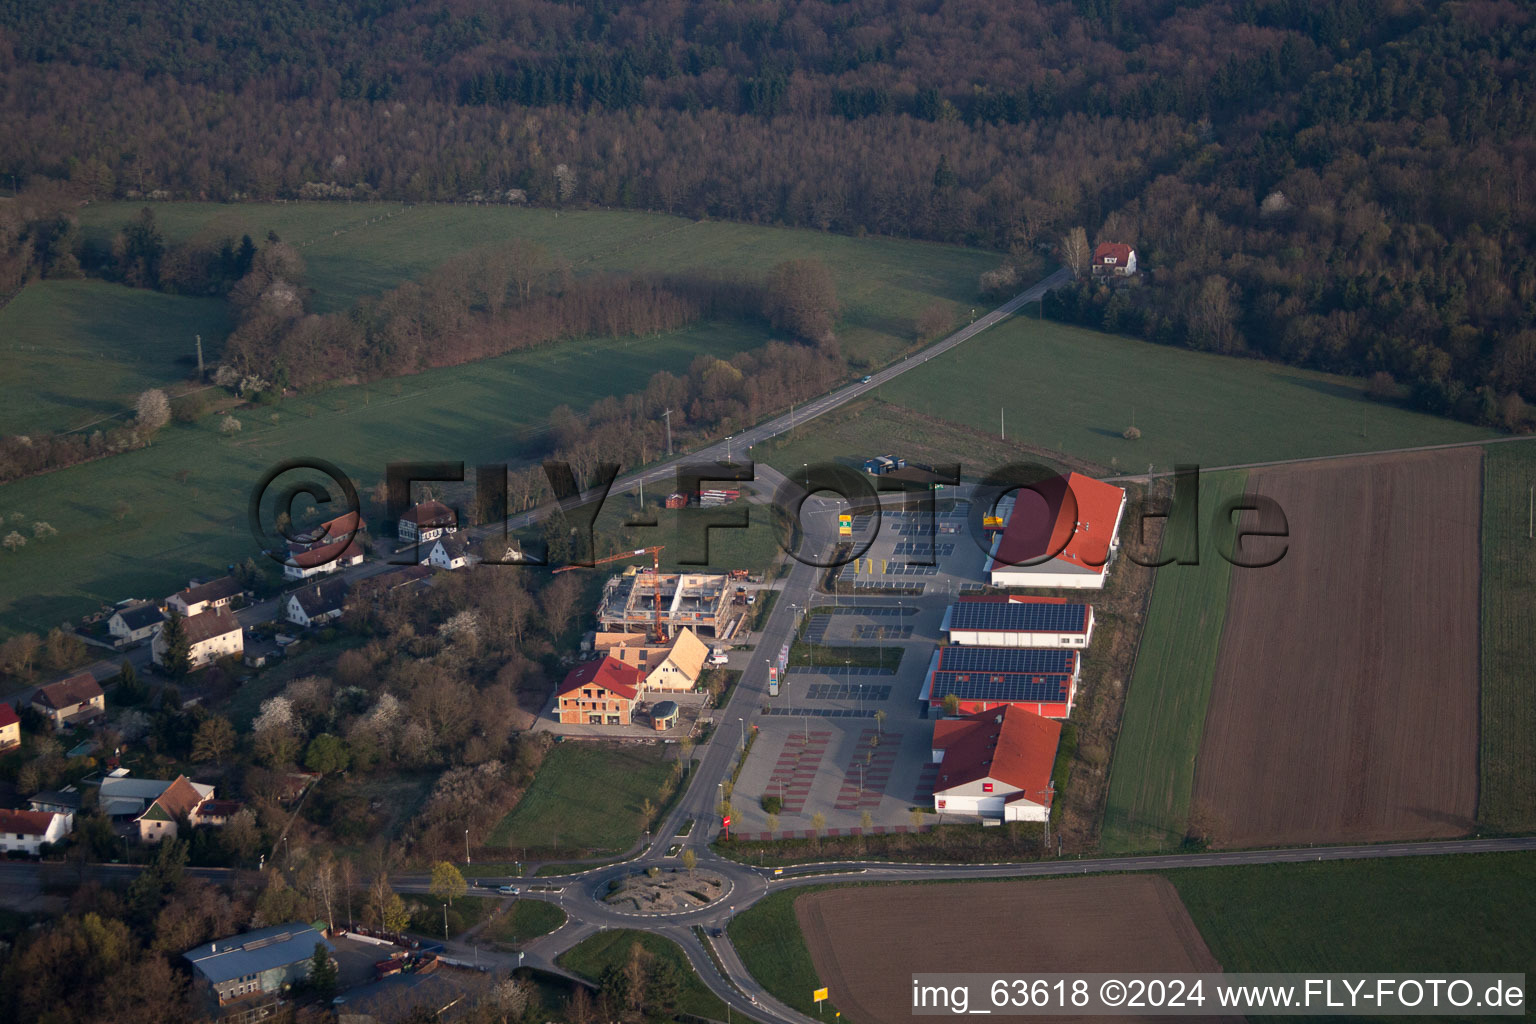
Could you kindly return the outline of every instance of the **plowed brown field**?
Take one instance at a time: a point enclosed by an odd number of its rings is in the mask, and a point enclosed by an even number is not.
[[[1469,831],[1476,810],[1479,695],[1480,449],[1469,448],[1260,470],[1250,473],[1248,491],[1277,500],[1289,520],[1289,551],[1278,564],[1264,569],[1234,569],[1225,626],[1198,759],[1190,823],[1221,846],[1255,846],[1318,842],[1377,841],[1456,836]]]
[[[1159,876],[1133,875],[1023,881],[850,888],[813,893],[795,902],[796,915],[820,977],[851,1024],[884,1024],[911,1018],[911,975],[918,972],[1000,972],[1004,973],[1137,971],[1160,972],[1220,970],[1171,884]],[[1031,1021],[1103,1020],[1108,1018],[1030,1017]]]

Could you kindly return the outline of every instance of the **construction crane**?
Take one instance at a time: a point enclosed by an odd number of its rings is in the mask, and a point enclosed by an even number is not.
[[[664,643],[668,641],[668,635],[662,620],[659,572],[659,555],[664,549],[664,544],[625,552],[596,559],[591,563],[593,567],[648,554],[653,558],[653,591],[654,613],[653,628],[657,643]],[[567,565],[553,569],[554,574],[587,566]]]

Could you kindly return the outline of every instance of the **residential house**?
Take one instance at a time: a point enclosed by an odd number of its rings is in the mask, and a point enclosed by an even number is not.
[[[312,585],[305,586],[291,593],[287,599],[285,613],[288,621],[301,627],[308,627],[322,624],[341,616],[349,587],[346,579],[331,579]]]
[[[226,608],[221,607],[214,610],[207,610],[183,620],[182,626],[187,638],[190,669],[197,670],[223,657],[240,657],[244,649],[243,631],[238,621]],[[163,626],[155,635],[152,645],[152,661],[163,668],[167,648]]]
[[[564,724],[629,725],[642,677],[641,670],[612,656],[583,663],[569,673],[557,690],[557,718]]]
[[[312,530],[300,534],[294,538],[295,542],[305,545],[312,545],[352,539],[355,534],[366,531],[366,524],[361,518],[358,512],[354,511],[326,521]]]
[[[73,786],[68,786],[64,789],[57,791],[42,791],[33,795],[28,801],[30,810],[63,814],[72,817],[80,811],[82,804],[82,794]]]
[[[105,709],[105,699],[102,689],[93,676],[88,673],[81,673],[39,688],[32,699],[32,707],[49,718],[55,727],[85,723],[103,714]]]
[[[1127,244],[1105,242],[1098,245],[1093,253],[1091,271],[1094,276],[1119,276],[1126,277],[1134,275],[1137,271],[1137,259],[1135,250]]]
[[[931,757],[939,766],[933,786],[935,811],[1014,821],[1044,821],[1050,810],[1053,768],[1062,725],[1014,705],[936,722]]]
[[[205,816],[203,811],[214,796],[214,786],[195,783],[181,775],[170,781],[117,776],[104,779],[101,784],[98,803],[103,813],[118,822],[133,822],[141,842],[153,843],[178,836],[178,819],[185,819],[194,825],[219,823],[218,819],[227,815],[212,814]]]
[[[291,580],[307,579],[320,575],[327,575],[345,568],[361,564],[364,560],[363,547],[358,538],[354,536],[320,544],[308,545],[298,543],[290,544],[284,564],[284,577]]]
[[[683,628],[670,645],[640,644],[611,644],[606,647],[606,655],[643,672],[642,689],[675,692],[684,692],[694,689],[710,655],[710,649],[691,629]],[[614,634],[603,634],[608,638]]]
[[[156,628],[165,619],[158,606],[149,601],[118,608],[108,620],[108,629],[116,646],[123,647],[152,638]]]
[[[14,707],[7,703],[0,703],[0,751],[8,750],[19,746],[21,742],[21,735],[19,717]]]
[[[441,536],[436,539],[423,563],[440,569],[455,570],[465,567],[480,559],[472,553],[467,539],[457,535]]]
[[[240,582],[233,577],[228,576],[203,583],[192,581],[186,589],[167,598],[167,610],[189,617],[207,610],[231,606],[237,598],[245,596],[246,592]]]
[[[317,928],[299,921],[264,928],[214,941],[187,951],[183,956],[192,965],[194,993],[210,1016],[227,1017],[243,1009],[253,1010],[277,1000],[294,984],[307,978],[317,943],[334,953],[334,947]]]
[[[428,500],[412,507],[402,515],[398,523],[398,537],[400,541],[423,543],[457,532],[457,517],[454,511],[442,502],[435,500]]]
[[[52,812],[0,809],[0,853],[21,852],[34,856],[38,855],[42,845],[58,843],[71,831],[73,823],[72,816]]]

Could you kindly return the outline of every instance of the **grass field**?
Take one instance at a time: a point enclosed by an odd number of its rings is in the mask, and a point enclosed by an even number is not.
[[[169,295],[100,282],[48,280],[31,283],[0,311],[0,358],[7,369],[0,377],[0,434],[77,430],[94,424],[104,428],[129,419],[139,392],[168,385],[195,371],[195,335],[202,335],[206,362],[212,365],[232,324],[222,300]]]
[[[449,936],[457,935],[487,919],[497,907],[499,902],[496,898],[469,895],[453,900],[451,906],[446,906],[446,918]],[[412,931],[435,939],[442,939],[446,905],[438,898],[422,895],[407,895],[403,897],[411,916],[409,926]]]
[[[434,205],[404,208],[391,204],[305,203],[244,204],[178,203],[153,205],[157,221],[168,240],[183,239],[205,231],[222,235],[248,232],[259,241],[271,230],[299,247],[307,265],[313,308],[322,312],[347,308],[359,298],[421,275],[456,254],[476,247],[523,237],[570,261],[575,271],[728,270],[762,276],[775,262],[813,256],[824,261],[836,275],[842,315],[839,333],[843,351],[858,363],[884,363],[914,343],[912,320],[936,300],[950,306],[958,323],[974,304],[978,275],[999,263],[997,254],[961,247],[719,222],[700,222],[654,213]],[[89,206],[80,212],[83,232],[89,237],[108,237],[139,212],[142,203],[108,203]]]
[[[504,913],[498,916],[482,934],[492,940],[514,946],[554,931],[566,922],[566,914],[561,908],[551,903],[536,899],[519,899]]]
[[[1184,838],[1198,754],[1224,621],[1231,567],[1217,552],[1218,533],[1211,519],[1224,500],[1242,494],[1246,477],[1243,471],[1201,475],[1199,499],[1200,564],[1171,564],[1158,569],[1114,752],[1100,846],[1106,854],[1176,847]],[[1184,549],[1192,520],[1170,522],[1163,546],[1164,556]]]
[[[810,996],[822,984],[796,917],[794,905],[797,898],[822,890],[820,886],[772,892],[753,906],[734,916],[727,927],[729,937],[747,970],[764,988],[786,1004],[813,1017],[817,1015],[818,1008]],[[821,1008],[826,1016],[837,1012],[835,1000],[827,1000]]]
[[[1243,463],[1486,438],[1492,431],[1363,399],[1363,382],[1257,361],[1197,353],[1051,322],[1014,318],[873,392],[883,401],[997,435],[1000,409],[1005,411],[1007,437],[1130,472],[1144,473],[1149,463],[1164,471],[1181,461],[1212,468]],[[893,447],[875,436],[871,446],[834,454],[861,456]],[[1121,435],[1134,422],[1143,436],[1128,442]],[[766,457],[781,468],[794,461],[777,454]]]
[[[1536,916],[1536,853],[1493,853],[1472,855],[1209,868],[1167,873],[1216,958],[1227,972],[1349,972],[1480,971],[1536,973],[1536,931],[1528,926]]]
[[[660,789],[671,774],[671,765],[662,759],[660,746],[615,746],[584,742],[567,742],[552,748],[526,794],[488,836],[486,846],[535,849],[568,856],[597,855],[625,850],[642,837],[642,801],[649,798],[655,806],[661,806]]]
[[[1531,667],[1536,649],[1536,544],[1529,537],[1531,488],[1536,485],[1536,442],[1489,445],[1484,454],[1482,541],[1481,772],[1478,817],[1481,823],[1500,829],[1524,831],[1536,829],[1536,685],[1532,682]]]
[[[186,585],[187,580],[260,553],[245,521],[250,492],[268,468],[285,459],[319,455],[337,464],[364,489],[382,479],[387,462],[409,460],[482,462],[523,460],[537,454],[538,436],[552,409],[563,402],[582,409],[601,396],[639,390],[656,370],[682,371],[700,351],[726,355],[762,344],[767,333],[740,325],[701,325],[655,337],[580,341],[369,385],[339,388],[239,412],[243,428],[236,438],[221,437],[213,419],[193,425],[172,424],[149,447],[0,487],[0,514],[50,522],[60,534],[0,557],[0,629],[44,629],[108,603],[133,596],[160,597]],[[120,503],[127,510],[121,519],[114,512]]]
[[[557,958],[557,962],[568,970],[596,983],[609,967],[627,963],[634,945],[638,943],[648,954],[672,965],[681,983],[676,1008],[678,1012],[724,1021],[728,1012],[725,1003],[712,993],[698,977],[683,951],[675,942],[658,935],[641,931],[619,929],[604,931],[581,942]]]

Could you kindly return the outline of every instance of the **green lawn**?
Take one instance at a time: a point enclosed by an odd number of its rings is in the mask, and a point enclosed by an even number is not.
[[[1210,467],[1493,437],[1488,430],[1363,399],[1363,382],[1264,362],[1197,353],[1056,323],[1014,318],[875,391],[886,402],[997,435],[1000,408],[1005,410],[1007,437],[1138,474],[1151,464],[1164,471],[1181,461]],[[1143,437],[1129,442],[1120,435],[1134,422]],[[765,455],[782,469],[794,460]]]
[[[250,492],[268,468],[285,459],[315,455],[334,462],[364,490],[382,478],[389,461],[520,461],[533,456],[549,411],[563,402],[582,409],[601,396],[640,390],[656,370],[682,371],[701,351],[725,356],[763,344],[768,334],[751,326],[699,325],[654,337],[579,341],[369,385],[338,388],[236,413],[244,427],[236,438],[221,437],[215,420],[167,427],[151,447],[4,485],[0,490],[0,514],[50,522],[60,535],[0,555],[0,628],[37,630],[131,596],[159,597],[185,586],[188,579],[259,554],[245,519]],[[113,512],[120,502],[128,509],[121,520]]]
[[[195,370],[195,335],[202,335],[206,362],[214,364],[231,323],[222,300],[168,295],[90,280],[30,282],[0,313],[0,358],[7,369],[0,376],[0,435],[116,426],[130,418],[139,392],[180,382]]]
[[[1100,847],[1105,854],[1155,850],[1179,844],[1184,837],[1196,764],[1224,621],[1231,567],[1217,552],[1217,534],[1212,517],[1227,498],[1242,495],[1246,472],[1202,474],[1199,498],[1200,564],[1171,564],[1158,569],[1113,758]],[[1183,550],[1192,519],[1171,523],[1162,548],[1165,554]]]
[[[182,239],[202,231],[220,234],[250,233],[259,243],[271,229],[299,248],[306,262],[313,307],[320,312],[345,309],[358,299],[419,276],[467,249],[517,238],[532,240],[570,261],[575,270],[728,270],[762,276],[775,262],[817,256],[836,274],[843,313],[839,330],[843,351],[855,360],[882,363],[915,344],[913,320],[929,303],[946,302],[958,323],[974,304],[978,276],[999,263],[996,253],[953,246],[878,238],[857,238],[806,230],[699,221],[652,213],[613,211],[566,211],[446,205],[402,207],[392,204],[312,203],[241,204],[171,203],[153,205],[157,221],[168,240]],[[79,211],[84,235],[106,239],[139,212],[142,203],[96,203]]]
[[[1536,872],[1536,853],[1493,853],[1489,854],[1192,869],[1167,873],[1215,957],[1227,972],[1370,972],[1459,971],[1536,973]]]
[[[577,857],[624,851],[642,837],[642,802],[648,797],[657,808],[662,806],[661,789],[672,773],[671,764],[663,760],[659,744],[613,746],[592,742],[567,742],[554,747],[544,761],[533,782],[516,807],[494,828],[485,845],[538,851],[539,855]]]
[[[1531,488],[1536,485],[1536,442],[1490,445],[1484,451],[1482,598],[1481,775],[1479,821],[1496,828],[1517,831],[1536,830],[1536,686],[1531,669],[1536,651],[1536,543],[1529,538]]]
[[[498,916],[482,934],[495,941],[515,946],[551,932],[562,926],[566,920],[566,913],[559,907],[546,901],[534,899],[519,899],[504,913]]]
[[[822,984],[796,918],[794,904],[798,898],[819,891],[822,886],[774,891],[753,906],[734,916],[726,930],[746,969],[766,990],[788,1005],[810,1016],[817,1017],[818,1007],[810,995]],[[832,1020],[837,1009],[834,999],[822,1003],[821,1015]]]
[[[671,964],[681,981],[677,1011],[722,1021],[727,1017],[727,1005],[711,992],[697,975],[680,946],[669,939],[647,932],[620,929],[601,932],[581,942],[557,958],[557,962],[568,970],[596,983],[610,967],[627,963],[636,942],[650,955]]]
[[[487,919],[500,903],[496,898],[469,895],[457,898],[448,906],[435,897],[423,895],[404,895],[403,899],[411,916],[409,927],[411,931],[435,939],[442,939],[445,911],[449,936],[456,936]]]

